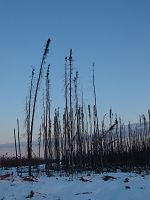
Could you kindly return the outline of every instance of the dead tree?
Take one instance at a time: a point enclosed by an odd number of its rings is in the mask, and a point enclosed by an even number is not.
[[[63,160],[66,166],[66,170],[68,167],[68,154],[70,143],[70,136],[68,132],[69,130],[68,114],[68,84],[67,69],[67,63],[68,59],[69,58],[65,57],[65,72],[64,76],[65,80],[64,86],[65,90],[64,92],[65,100],[65,105],[63,119],[63,123],[64,129],[63,127],[64,132],[63,130],[64,145],[64,149],[63,156],[64,154]]]
[[[51,41],[49,37],[49,39],[47,41],[45,49],[43,55],[40,67],[37,81],[36,86],[34,97],[33,104],[33,106],[31,118],[30,133],[29,149],[28,155],[29,163],[29,176],[33,175],[32,174],[31,172],[32,156],[32,145],[33,131],[34,119],[36,106],[37,98],[39,87],[40,82],[42,75],[44,65],[46,61],[47,55],[49,51],[49,46]]]
[[[69,90],[70,106],[70,116],[69,114],[70,121],[69,119],[70,123],[70,140],[69,155],[69,170],[71,174],[73,171],[73,114],[72,99],[72,75],[73,71],[72,64],[73,59],[72,58],[72,49],[70,49],[69,62]]]
[[[19,161],[21,170],[21,174],[20,174],[22,177],[22,162],[21,151],[20,138],[19,124],[19,120],[17,118],[17,122],[18,136],[18,143],[19,157]]]
[[[17,176],[18,174],[18,154],[17,147],[16,136],[15,127],[14,130],[14,136],[15,150],[16,158],[17,172]]]
[[[52,143],[51,138],[51,123],[50,110],[51,112],[50,107],[50,80],[49,75],[50,65],[48,65],[46,76],[46,107],[45,116],[46,114],[45,118],[46,122],[45,120],[45,145],[46,161],[46,168],[48,173],[49,173],[50,167],[50,161],[52,158],[51,141]]]
[[[61,169],[60,168],[60,131],[59,116],[59,108],[57,112],[55,109],[54,124],[54,153],[56,162],[57,170]]]

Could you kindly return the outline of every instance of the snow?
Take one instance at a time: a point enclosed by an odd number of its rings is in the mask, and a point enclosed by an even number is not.
[[[42,175],[33,181],[26,181],[21,178],[14,175],[9,176],[3,180],[0,180],[0,200],[19,200],[28,199],[39,200],[43,199],[56,200],[142,200],[148,200],[150,197],[150,175],[142,174],[116,172],[118,173],[110,173],[96,174],[92,173],[88,177],[87,174],[78,174],[74,175],[71,179],[67,176],[59,176],[59,174],[55,174],[53,177],[49,177]],[[103,180],[105,176],[109,180]]]

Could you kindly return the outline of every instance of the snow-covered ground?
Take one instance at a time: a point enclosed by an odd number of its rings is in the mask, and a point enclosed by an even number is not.
[[[14,175],[6,177],[2,176],[3,172],[1,170],[1,179],[5,180],[0,180],[0,200],[19,200],[28,199],[39,200],[43,199],[56,200],[150,200],[150,175],[131,173],[123,173],[121,172],[113,173],[93,174],[95,173],[87,174],[75,174],[72,180],[66,176],[60,176],[56,174],[52,177],[47,177],[42,175],[33,181],[28,181]]]

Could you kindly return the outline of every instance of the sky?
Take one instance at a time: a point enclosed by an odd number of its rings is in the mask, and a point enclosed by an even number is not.
[[[46,41],[50,36],[51,42],[47,64],[51,63],[51,93],[52,107],[62,107],[64,103],[64,59],[69,53],[71,47],[73,51],[73,65],[74,71],[79,70],[79,96],[83,90],[86,105],[94,103],[92,83],[92,63],[95,62],[95,78],[98,108],[100,118],[112,108],[112,111],[122,117],[123,121],[126,123],[130,120],[132,123],[137,122],[140,114],[147,114],[147,110],[150,109],[150,11],[150,0],[64,0],[12,0],[1,0],[0,3],[0,137],[1,135],[0,143],[7,143],[13,141],[13,128],[16,127],[16,119],[19,118],[21,126],[21,134],[25,132],[24,126],[25,110],[25,100],[28,93],[32,66],[34,66],[37,74]]]

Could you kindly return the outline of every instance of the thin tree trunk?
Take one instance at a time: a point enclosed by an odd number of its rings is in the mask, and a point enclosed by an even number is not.
[[[16,158],[17,172],[17,176],[18,174],[18,154],[17,149],[16,136],[15,127],[14,130],[14,136],[15,148]]]
[[[17,122],[18,134],[18,144],[19,154],[19,158],[21,171],[21,177],[22,175],[22,163],[21,152],[20,141],[20,137],[19,124],[19,120],[17,118]]]
[[[38,77],[38,78],[36,86],[34,98],[33,105],[32,115],[31,119],[30,138],[29,147],[30,145],[29,157],[28,155],[29,159],[29,176],[31,176],[32,175],[31,170],[32,150],[32,145],[33,129],[34,121],[35,111],[37,99],[37,96],[40,82],[42,75],[42,73],[45,62],[49,49],[49,47],[51,40],[49,39],[48,38],[44,53],[42,58],[42,62],[41,63],[39,72]]]

